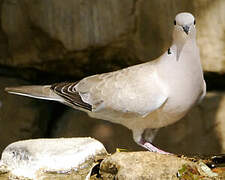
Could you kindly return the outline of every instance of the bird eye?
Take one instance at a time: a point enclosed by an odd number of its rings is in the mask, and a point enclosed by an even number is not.
[[[196,20],[194,20],[194,26],[196,24]]]
[[[174,25],[176,25],[176,20],[174,20]]]

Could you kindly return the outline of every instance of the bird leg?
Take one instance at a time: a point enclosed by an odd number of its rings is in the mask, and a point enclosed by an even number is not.
[[[144,129],[135,129],[131,130],[133,131],[133,137],[136,143],[148,150],[148,151],[153,152],[159,153],[162,154],[172,154],[168,152],[166,152],[154,146],[152,143],[153,140],[158,131],[158,129],[145,128],[147,129],[142,130]]]
[[[154,146],[154,145],[147,141],[142,138],[141,139],[138,144],[151,152],[154,152],[162,154],[171,154],[171,153],[164,151]]]

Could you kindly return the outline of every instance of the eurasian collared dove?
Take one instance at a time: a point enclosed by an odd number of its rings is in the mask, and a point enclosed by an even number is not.
[[[187,112],[198,102],[205,96],[206,90],[206,85],[203,77],[203,73],[200,61],[199,51],[196,42],[196,37],[195,20],[192,14],[184,12],[177,14],[174,21],[173,40],[172,46],[165,53],[155,60],[116,71],[87,77],[79,81],[72,83],[59,83],[51,85],[39,86],[27,86],[8,88],[5,89],[10,93],[22,95],[37,98],[57,101],[77,109],[87,112],[89,116],[121,124],[132,130],[135,142],[153,152],[166,153],[152,145],[151,143],[158,128],[164,127],[173,123],[184,117]]]

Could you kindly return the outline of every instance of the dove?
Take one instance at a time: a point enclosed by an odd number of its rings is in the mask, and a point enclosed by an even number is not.
[[[199,50],[196,43],[196,30],[195,26],[196,22],[194,17],[191,13],[183,12],[176,15],[174,22],[173,33],[173,38],[172,45],[159,58],[144,63],[128,67],[117,71],[90,76],[75,82],[66,82],[49,85],[40,86],[36,85],[5,88],[9,93],[27,96],[35,98],[57,101],[76,109],[86,112],[90,117],[109,121],[115,123],[121,124],[130,129],[133,133],[133,138],[135,142],[150,151],[166,154],[168,153],[154,146],[152,142],[159,128],[167,126],[176,122],[186,115],[192,107],[203,99],[206,93],[206,86],[203,75],[203,72],[200,60]]]

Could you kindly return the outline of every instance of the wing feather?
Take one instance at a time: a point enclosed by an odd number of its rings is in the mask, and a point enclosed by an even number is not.
[[[65,83],[57,83],[52,85],[51,88],[56,94],[64,98],[66,102],[75,106],[81,108],[91,111],[92,111],[92,106],[89,104],[83,101],[80,95],[79,96],[79,92],[77,92],[75,87],[79,81],[72,83],[63,82]]]

